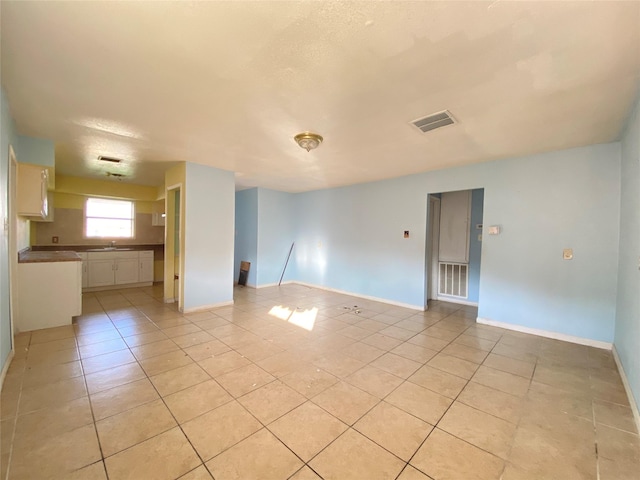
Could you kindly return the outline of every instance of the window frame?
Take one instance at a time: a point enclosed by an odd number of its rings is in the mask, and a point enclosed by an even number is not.
[[[102,239],[111,240],[135,240],[136,236],[136,203],[134,200],[119,198],[113,198],[94,196],[86,196],[83,207],[83,238],[91,240],[98,240]],[[131,222],[131,236],[93,236],[88,234],[87,227],[87,218],[96,219],[121,220],[127,220]],[[90,200],[95,200],[119,202],[127,202],[131,204],[131,218],[101,217],[88,217],[87,212],[87,207]]]

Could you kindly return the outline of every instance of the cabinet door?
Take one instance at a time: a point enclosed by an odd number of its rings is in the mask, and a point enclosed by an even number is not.
[[[106,286],[114,284],[114,260],[110,259],[103,260],[88,260],[87,279],[87,287],[93,287]]]
[[[139,262],[140,266],[140,271],[139,282],[153,282],[154,278],[154,269],[153,258],[141,258]]]
[[[116,259],[115,264],[115,285],[124,284],[137,283],[139,278],[138,269],[138,258],[125,258],[123,259]]]
[[[87,288],[88,286],[88,260],[83,260],[82,263],[82,288]]]
[[[48,187],[47,168],[36,165],[18,163],[17,184],[17,214],[23,216],[45,218],[48,212],[47,185]]]

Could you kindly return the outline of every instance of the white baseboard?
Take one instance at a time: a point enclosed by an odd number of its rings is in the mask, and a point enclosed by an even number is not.
[[[421,311],[425,311],[424,306],[409,304],[404,303],[382,298],[370,296],[352,292],[336,289],[324,286],[311,284],[305,282],[295,281],[291,283],[293,283],[312,288],[315,288],[336,293],[338,293],[378,302],[415,310]]]
[[[0,390],[2,389],[4,382],[6,376],[10,365],[12,360],[13,359],[15,350],[13,349],[12,349],[7,357],[6,361],[4,365],[0,374]]]
[[[455,297],[451,297],[443,296],[439,295],[436,300],[439,301],[464,305],[477,307],[478,306],[478,302],[473,302],[462,299],[459,299]]]
[[[251,286],[254,288],[259,289],[277,286],[279,286],[278,283],[270,283],[268,284],[262,284],[254,286]],[[295,283],[299,283],[297,282],[292,281],[288,280],[290,281],[284,281],[279,285],[285,285]]]
[[[216,308],[233,305],[235,301],[231,300],[230,301],[220,302],[219,303],[206,305],[185,309],[183,313],[185,314],[196,313],[209,310]]]
[[[144,287],[153,286],[153,282],[139,282],[141,283],[122,284],[97,287],[88,287],[82,288],[82,293],[91,293],[105,291],[125,289],[134,288],[139,288]]]
[[[623,366],[618,354],[615,344],[612,350],[613,356],[626,391],[633,414],[636,426],[638,432],[640,432],[640,414],[638,402],[635,398],[630,386],[626,373]]]
[[[556,332],[526,327],[518,325],[477,317],[476,322],[480,324],[497,327],[505,329],[539,336],[563,341],[607,350],[611,350],[613,345],[609,342],[604,342],[591,339],[564,334]]]

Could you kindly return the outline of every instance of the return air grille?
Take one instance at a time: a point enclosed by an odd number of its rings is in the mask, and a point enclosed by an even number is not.
[[[416,127],[422,132],[425,133],[441,127],[442,127],[456,123],[455,119],[451,115],[447,110],[440,112],[409,122]]]
[[[438,295],[441,295],[455,297],[466,299],[468,296],[468,264],[439,262],[439,286]]]

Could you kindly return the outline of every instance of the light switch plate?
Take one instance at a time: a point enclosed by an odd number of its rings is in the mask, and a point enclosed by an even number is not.
[[[572,260],[573,258],[573,250],[570,248],[565,248],[567,249],[563,249],[563,259],[566,260]]]
[[[489,226],[488,231],[489,235],[499,235],[501,230],[500,226],[496,225],[491,225],[493,226]]]

